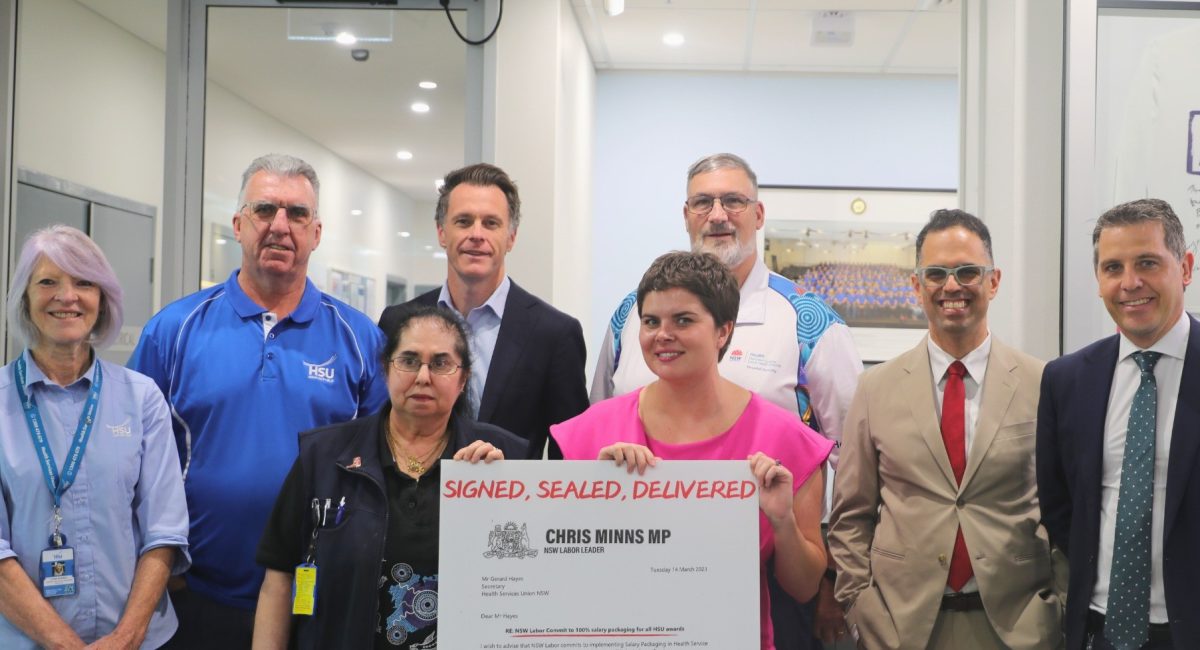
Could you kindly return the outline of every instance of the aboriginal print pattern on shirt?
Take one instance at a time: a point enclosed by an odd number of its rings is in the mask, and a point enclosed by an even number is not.
[[[380,620],[376,635],[382,637],[383,643],[376,642],[376,648],[401,648],[405,650],[437,650],[438,576],[423,576],[414,572],[412,566],[406,563],[393,563],[380,579]]]

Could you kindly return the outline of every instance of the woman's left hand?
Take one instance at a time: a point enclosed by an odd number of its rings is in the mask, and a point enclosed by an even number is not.
[[[480,440],[476,440],[467,446],[457,451],[453,456],[453,460],[465,460],[473,464],[481,460],[487,463],[497,460],[502,460],[504,457],[502,450],[487,442]]]
[[[758,486],[760,508],[769,521],[775,526],[793,516],[793,475],[779,460],[769,457],[760,451],[748,457],[751,470]]]

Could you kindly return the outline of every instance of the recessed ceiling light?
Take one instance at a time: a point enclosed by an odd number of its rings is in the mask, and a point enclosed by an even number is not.
[[[401,150],[396,152],[396,157],[401,160],[411,160],[413,157],[413,153],[409,151],[405,150]]]
[[[424,247],[426,251],[431,251],[433,250],[433,246],[431,245],[425,245]]]
[[[674,47],[680,47],[685,41],[684,36],[677,32],[670,32],[663,35],[662,42],[666,45]]]
[[[411,236],[411,233],[407,231],[398,231],[397,235],[403,238],[407,238]]]
[[[422,81],[418,84],[420,88],[425,89],[436,89],[438,86],[437,82],[425,80],[427,81]]]
[[[437,251],[433,253],[433,259],[447,259],[447,254],[443,251]]]
[[[227,244],[228,239],[221,237],[219,237],[214,240],[216,245],[223,245]]]
[[[444,179],[440,178],[436,179],[434,180],[435,188],[440,190],[443,187],[445,183]]]
[[[360,209],[352,209],[349,213],[353,216],[357,216],[362,215],[363,211]]]
[[[411,111],[419,113],[424,113],[429,112],[430,106],[423,102],[416,102],[411,105]]]
[[[358,39],[350,32],[343,31],[337,34],[335,39],[337,43],[344,45],[352,45],[357,43]]]

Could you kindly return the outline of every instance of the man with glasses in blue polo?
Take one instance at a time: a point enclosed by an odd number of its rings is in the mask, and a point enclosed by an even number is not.
[[[862,364],[847,325],[818,295],[799,288],[791,280],[770,271],[757,254],[756,232],[764,226],[765,208],[758,198],[757,176],[744,159],[731,153],[717,153],[693,163],[687,173],[687,194],[681,213],[694,251],[712,253],[732,271],[740,286],[739,312],[728,352],[719,363],[720,375],[799,415],[805,423],[837,443]],[[640,354],[634,291],[625,298],[613,315],[599,355],[590,396],[592,403],[629,392],[656,380]],[[776,650],[805,650],[818,644],[813,631],[833,642],[844,627],[832,593],[831,571],[822,582],[817,600],[825,603],[825,625],[813,625],[813,606],[801,607],[779,586],[768,571]],[[831,466],[836,470],[837,448],[830,455]]]
[[[184,475],[191,525],[189,540],[193,563],[183,585],[172,585],[171,597],[181,625],[167,648],[249,648],[252,636],[254,611],[264,570],[253,561],[259,538],[284,478],[298,454],[298,432],[374,412],[388,398],[378,359],[384,344],[382,333],[368,317],[317,289],[307,276],[309,258],[320,242],[323,227],[318,211],[319,182],[312,166],[293,156],[273,154],[257,158],[244,172],[232,229],[242,249],[242,265],[225,281],[169,304],[147,323],[128,366],[154,379],[170,404]]]
[[[1062,582],[1055,584],[1047,536],[1040,527],[1034,468],[1034,441],[1042,362],[1007,346],[991,335],[986,315],[1000,285],[1001,271],[994,267],[990,234],[981,219],[960,210],[937,210],[918,236],[913,286],[929,322],[929,335],[914,348],[864,373],[844,424],[842,449],[835,484],[828,543],[837,566],[837,599],[844,605],[850,630],[860,647],[876,649],[1051,649],[1061,645]]]

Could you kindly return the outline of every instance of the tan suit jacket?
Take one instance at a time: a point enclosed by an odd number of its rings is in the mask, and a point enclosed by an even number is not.
[[[957,529],[961,525],[986,614],[998,636],[1011,648],[1053,648],[1061,645],[1061,600],[1052,571],[1051,557],[1044,530],[1039,527],[1034,458],[1036,417],[1042,362],[992,339],[977,423],[961,487],[957,486],[940,431],[927,342],[863,374],[844,425],[842,454],[835,478],[829,545],[839,570],[835,596],[847,611],[847,623],[863,648],[925,649],[939,611]]]

